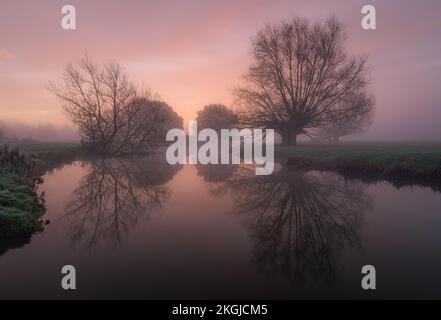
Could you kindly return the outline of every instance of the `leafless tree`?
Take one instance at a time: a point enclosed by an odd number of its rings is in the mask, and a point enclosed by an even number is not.
[[[222,129],[229,129],[233,128],[237,125],[238,119],[236,114],[230,109],[224,105],[220,104],[210,104],[205,106],[202,110],[198,111],[196,121],[197,119],[199,129],[210,128],[219,131]]]
[[[115,62],[108,62],[101,68],[86,55],[76,66],[70,63],[66,66],[61,84],[50,83],[49,90],[63,101],[65,110],[70,119],[77,125],[84,145],[95,152],[106,154],[117,154],[141,152],[159,141],[158,135],[163,132],[163,127],[173,121],[170,117],[174,115],[169,111],[170,107],[151,95],[149,91],[140,92],[128,78],[127,74],[122,66]]]
[[[374,111],[374,100],[373,96],[367,95],[357,95],[350,98],[346,103],[350,104],[351,106],[346,114],[340,119],[327,127],[320,129],[318,135],[321,140],[326,140],[334,143],[339,141],[341,137],[351,135],[362,134],[369,128],[372,122]]]
[[[242,123],[249,126],[275,129],[282,137],[284,143],[294,145],[297,141],[297,136],[301,134],[311,135],[311,129],[328,126],[345,117],[352,107],[348,104],[342,102],[366,90],[367,86],[366,57],[350,56],[345,52],[344,44],[346,37],[343,26],[334,16],[323,22],[312,23],[305,19],[297,17],[289,21],[274,25],[268,25],[252,39],[252,53],[253,63],[243,77],[244,84],[234,90],[237,105]]]

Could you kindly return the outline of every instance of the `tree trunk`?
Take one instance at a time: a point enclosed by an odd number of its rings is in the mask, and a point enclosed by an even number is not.
[[[292,146],[296,146],[297,144],[297,139],[298,133],[297,135],[296,131],[292,130],[293,131],[289,131],[283,134],[282,135],[282,143],[283,145]]]

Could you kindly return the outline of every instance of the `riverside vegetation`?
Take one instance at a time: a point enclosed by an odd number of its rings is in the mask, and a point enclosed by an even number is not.
[[[347,178],[354,178],[361,179],[365,182],[383,180],[389,181],[397,187],[407,185],[417,185],[429,186],[440,191],[441,177],[441,143],[381,142],[347,142],[338,144],[302,145],[295,147],[280,147],[276,149],[276,158],[283,159],[289,165],[309,170],[328,171],[338,172]]]
[[[43,196],[38,196],[36,189],[37,185],[40,181],[34,162],[28,159],[16,148],[11,148],[5,145],[0,150],[0,240],[5,241],[12,241],[25,238],[42,229],[44,223],[39,219],[45,213],[44,200]]]
[[[45,212],[44,192],[40,196],[37,191],[38,186],[42,181],[41,177],[43,173],[58,166],[62,163],[74,158],[78,153],[77,144],[47,144],[32,144],[20,146],[10,146],[4,145],[0,147],[0,244],[0,252],[3,251],[2,247],[8,248],[20,245],[29,241],[32,234],[42,230],[46,222],[41,218]]]

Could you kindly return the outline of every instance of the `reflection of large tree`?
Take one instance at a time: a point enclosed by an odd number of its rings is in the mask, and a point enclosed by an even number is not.
[[[337,255],[341,252],[344,246],[360,245],[358,235],[364,210],[370,205],[370,200],[363,192],[360,185],[346,182],[341,178],[331,173],[323,174],[305,173],[283,167],[279,172],[269,176],[253,176],[254,170],[245,174],[246,168],[229,180],[227,184],[235,201],[237,212],[246,215],[247,223],[255,240],[255,249],[254,256],[256,264],[261,271],[270,276],[280,275],[294,281],[305,280],[310,276],[329,282],[335,279]]]
[[[69,219],[69,230],[73,243],[82,242],[89,248],[101,240],[108,241],[115,245],[119,244],[123,237],[137,222],[140,217],[148,218],[150,214],[159,209],[164,201],[168,199],[170,191],[164,184],[168,182],[181,167],[158,163],[151,163],[146,160],[139,161],[131,160],[96,160],[88,162],[89,172],[81,180],[78,188],[73,192],[69,201],[66,205],[66,210],[65,218]]]

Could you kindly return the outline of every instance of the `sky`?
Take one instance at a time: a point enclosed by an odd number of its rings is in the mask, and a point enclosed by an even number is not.
[[[184,124],[195,118],[197,110],[210,103],[232,104],[231,89],[240,83],[240,77],[250,64],[250,40],[265,23],[273,23],[299,16],[315,19],[324,19],[334,14],[345,24],[348,37],[347,49],[350,54],[368,54],[371,81],[370,88],[376,97],[376,112],[373,126],[360,140],[441,140],[441,6],[440,0],[410,1],[381,0],[377,1],[323,0],[242,0],[120,1],[88,0],[48,1],[1,0],[0,5],[0,122],[32,126],[50,125],[64,127],[71,125],[63,112],[61,102],[45,89],[50,81],[60,79],[65,64],[79,60],[86,53],[100,63],[110,60],[116,60],[124,65],[132,80],[158,94],[184,118]],[[366,31],[361,28],[361,7],[366,4],[375,5],[377,17],[377,29]],[[77,30],[65,30],[61,28],[62,8],[66,3],[76,7]]]

